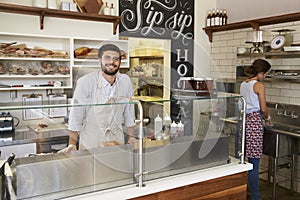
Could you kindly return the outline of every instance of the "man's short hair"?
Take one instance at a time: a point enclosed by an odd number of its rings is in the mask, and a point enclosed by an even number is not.
[[[103,45],[99,48],[98,53],[98,57],[101,58],[102,58],[103,53],[106,51],[113,51],[117,52],[121,57],[121,52],[120,50],[116,45],[112,44],[107,44]]]

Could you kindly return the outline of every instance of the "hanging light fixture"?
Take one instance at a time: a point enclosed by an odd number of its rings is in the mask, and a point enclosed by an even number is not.
[[[250,43],[254,46],[253,47],[251,50],[252,53],[261,53],[261,51],[260,47],[263,46],[264,43],[268,43],[265,41],[263,41],[263,31],[261,30],[255,30],[251,33],[252,37],[247,37],[250,39],[251,38],[252,41],[248,41],[245,43]]]

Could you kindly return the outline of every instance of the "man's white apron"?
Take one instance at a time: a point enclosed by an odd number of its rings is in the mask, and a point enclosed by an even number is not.
[[[95,98],[93,102],[99,105],[91,106],[87,109],[86,122],[83,126],[80,132],[80,137],[79,148],[84,149],[97,148],[102,146],[102,142],[111,141],[116,141],[120,143],[120,144],[124,144],[124,135],[122,127],[123,117],[123,113],[125,104],[115,104],[121,101],[117,97],[118,92],[120,88],[119,80],[116,84],[116,88],[114,92],[109,96],[102,96],[100,92],[103,88],[101,77],[100,75],[98,81],[98,86],[95,92],[96,93]]]

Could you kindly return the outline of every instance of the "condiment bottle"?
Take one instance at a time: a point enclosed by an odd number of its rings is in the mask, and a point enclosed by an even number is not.
[[[114,15],[112,16],[116,15],[113,3],[111,3],[110,11],[110,15]]]
[[[157,139],[158,135],[162,134],[160,133],[162,129],[162,119],[159,115],[159,113],[156,118],[154,120],[154,133],[155,139]]]
[[[218,9],[216,11],[214,23],[215,26],[219,26],[220,24],[219,25],[220,21],[220,13]]]
[[[215,26],[215,20],[216,14],[215,10],[212,11],[211,20],[211,26]]]
[[[227,20],[228,16],[227,17],[227,12],[228,11],[224,10],[223,15],[223,25],[226,25],[227,24]]]
[[[108,7],[108,3],[107,1],[103,10],[104,15],[110,15],[110,8]]]
[[[167,113],[164,118],[163,125],[163,129],[166,133],[167,132],[170,130],[171,121],[171,118]]]
[[[173,121],[170,126],[170,133],[172,138],[176,137],[177,135],[177,123],[176,125],[175,121]]]
[[[223,12],[224,11],[220,10],[219,15],[219,25],[223,25]]]
[[[161,139],[168,140],[170,139],[170,137],[169,133],[163,133],[162,136],[163,138]]]
[[[206,20],[206,27],[210,27],[211,25],[211,10],[209,10]]]
[[[183,136],[184,134],[184,124],[180,121],[178,125],[177,124],[177,128],[178,136]]]

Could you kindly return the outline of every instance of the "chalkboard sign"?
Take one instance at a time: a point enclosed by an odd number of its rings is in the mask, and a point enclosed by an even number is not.
[[[194,69],[193,65],[194,61],[194,0],[123,0],[119,2],[119,13],[122,18],[119,28],[119,32],[121,36],[145,38],[152,38],[167,39],[171,40],[171,85],[166,88],[177,88],[177,83],[180,77],[192,77]],[[171,107],[171,114],[172,120],[178,121],[181,115],[180,111],[185,109],[185,118],[187,121],[188,126],[185,126],[186,132],[191,133],[192,121],[192,103],[185,103],[185,108],[183,108],[181,103],[172,102]]]
[[[177,86],[172,84],[181,76],[193,76],[193,66],[194,44],[194,0],[139,0],[135,1],[131,0],[119,1],[119,11],[122,18],[119,28],[119,32],[121,36],[145,38],[152,38],[167,39],[171,40],[171,65],[175,72],[171,77],[171,87]]]

